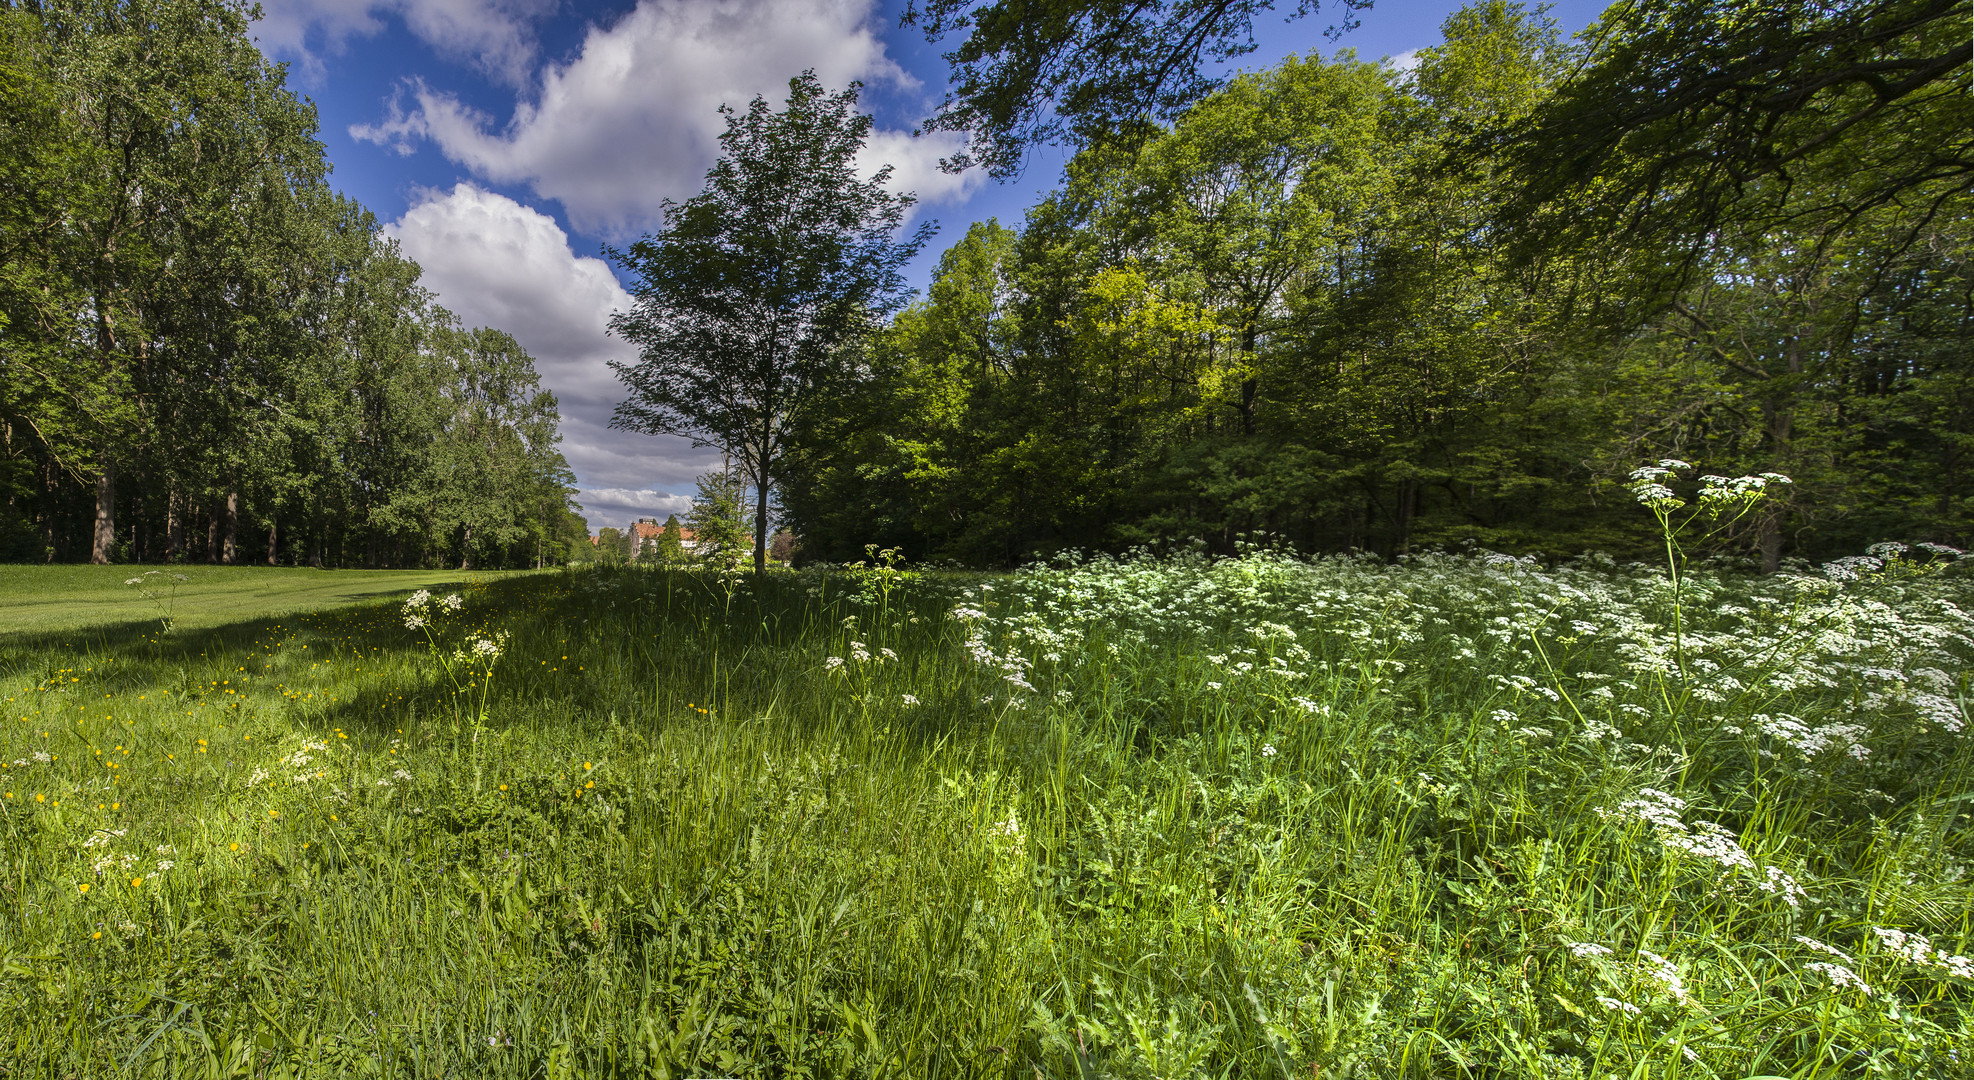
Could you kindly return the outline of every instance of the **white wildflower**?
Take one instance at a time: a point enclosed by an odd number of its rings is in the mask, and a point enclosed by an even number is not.
[[[1839,989],[1855,989],[1868,996],[1873,995],[1873,991],[1867,983],[1848,967],[1838,964],[1820,961],[1813,961],[1804,965],[1805,969],[1822,975]]]

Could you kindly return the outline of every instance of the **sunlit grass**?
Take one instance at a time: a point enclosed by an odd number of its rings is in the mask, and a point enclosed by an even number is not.
[[[1973,843],[1964,714],[1967,588],[1948,576],[1686,580],[1685,677],[1673,667],[1655,572],[1593,565],[1551,572],[1500,559],[1296,562],[1256,556],[1218,564],[1125,562],[994,577],[787,573],[758,583],[678,572],[596,570],[473,584],[437,639],[508,633],[480,732],[480,683],[446,681],[394,602],[147,638],[14,650],[0,671],[0,888],[0,1076],[396,1076],[1951,1076],[1968,1074]]]
[[[165,567],[164,581],[155,577],[148,587],[171,605],[178,629],[215,628],[243,620],[317,612],[348,604],[372,603],[417,587],[433,587],[500,578],[502,572],[326,570],[280,567],[187,565]],[[146,567],[74,565],[33,566],[0,564],[0,647],[36,634],[67,635],[65,644],[81,646],[79,638],[157,626],[161,608],[125,582],[146,572]],[[167,580],[171,574],[184,576],[174,599]]]

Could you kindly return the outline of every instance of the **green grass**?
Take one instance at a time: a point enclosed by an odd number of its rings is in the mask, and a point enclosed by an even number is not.
[[[1257,556],[1223,563],[1103,564],[994,577],[782,573],[757,582],[677,572],[591,570],[475,582],[439,639],[506,634],[481,725],[482,667],[456,661],[457,690],[393,602],[186,630],[158,644],[137,633],[0,646],[0,1077],[494,1076],[1051,1077],[1970,1077],[1974,983],[1958,965],[1974,948],[1974,757],[1962,732],[1974,595],[1953,577],[1689,579],[1682,674],[1670,661],[1668,591],[1651,571],[1592,566],[1549,572],[1479,559],[1298,563]]]
[[[113,635],[155,625],[168,607],[180,629],[213,628],[243,620],[318,611],[377,600],[422,587],[430,588],[498,577],[498,573],[449,571],[351,570],[328,571],[303,568],[176,566],[152,574],[140,588],[125,583],[148,572],[144,567],[73,565],[38,566],[0,564],[0,639],[35,634],[72,635],[89,630]],[[173,574],[186,578],[173,593]]]

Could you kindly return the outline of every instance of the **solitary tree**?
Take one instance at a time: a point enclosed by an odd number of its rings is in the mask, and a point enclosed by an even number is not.
[[[744,114],[722,106],[727,123],[721,159],[708,172],[703,192],[682,204],[666,202],[663,229],[609,255],[635,280],[633,309],[612,315],[611,330],[640,348],[636,364],[611,364],[631,393],[615,410],[613,428],[688,436],[698,445],[731,451],[755,490],[755,571],[766,569],[769,488],[799,405],[836,370],[845,346],[903,303],[906,293],[901,268],[932,234],[929,222],[901,241],[896,238],[915,196],[886,190],[890,165],[863,179],[855,163],[873,122],[856,108],[859,86],[829,93],[810,70],[792,80],[785,110],[776,112],[758,95]]]
[[[697,477],[697,490],[688,512],[687,524],[693,531],[697,556],[704,564],[717,567],[736,567],[746,559],[747,536],[741,517],[743,486],[740,477],[729,471],[712,471]]]

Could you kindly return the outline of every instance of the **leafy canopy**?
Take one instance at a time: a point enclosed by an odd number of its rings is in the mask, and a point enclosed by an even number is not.
[[[1645,0],[1616,6],[1585,35],[1590,45],[1580,69],[1545,106],[1482,153],[1503,153],[1522,185],[1522,197],[1507,207],[1503,219],[1540,225],[1524,232],[1533,250],[1619,234],[1642,248],[1671,243],[1697,253],[1722,226],[1798,225],[1811,218],[1848,222],[1883,205],[1902,202],[1920,209],[1974,182],[1974,96],[1969,93],[1969,31],[1966,3],[1956,0]]]
[[[969,148],[942,164],[953,172],[979,164],[1003,179],[1018,171],[1023,153],[1033,143],[1084,142],[1149,121],[1169,121],[1222,84],[1201,69],[1208,63],[1222,63],[1254,51],[1256,20],[1276,8],[1273,0],[911,0],[899,24],[921,26],[929,42],[964,33],[964,40],[945,56],[952,68],[952,85],[937,113],[923,124],[922,131],[954,130],[969,134]],[[1355,13],[1371,6],[1370,0],[1336,0],[1345,18],[1328,32],[1332,39],[1356,25]],[[1289,19],[1316,11],[1320,0],[1302,0]]]
[[[683,204],[666,203],[663,229],[610,256],[635,279],[633,309],[613,315],[610,329],[641,349],[636,364],[611,364],[631,392],[611,421],[616,428],[682,436],[735,454],[757,489],[757,570],[764,565],[767,487],[795,411],[814,389],[832,377],[841,349],[900,306],[907,294],[901,269],[933,232],[928,222],[904,240],[895,240],[916,197],[887,190],[891,166],[860,177],[857,159],[871,129],[872,118],[856,109],[860,86],[830,93],[810,70],[791,80],[785,110],[775,111],[758,95],[744,113],[724,107],[723,155],[708,173],[703,192]]]

